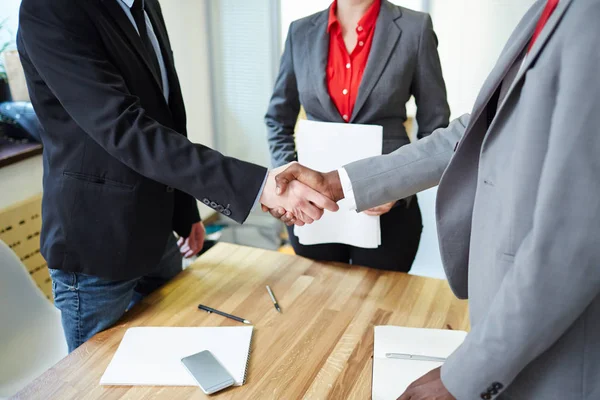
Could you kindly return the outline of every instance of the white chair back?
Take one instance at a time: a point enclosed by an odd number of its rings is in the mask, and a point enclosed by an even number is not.
[[[61,326],[60,313],[47,299],[33,280],[26,268],[12,250],[0,240],[0,398],[13,395],[68,354],[64,333]]]

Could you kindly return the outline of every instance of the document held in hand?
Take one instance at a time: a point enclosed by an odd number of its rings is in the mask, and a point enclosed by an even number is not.
[[[467,334],[463,331],[411,328],[392,326],[375,326],[374,338],[372,400],[395,400],[400,397],[411,383],[430,371],[442,365],[441,361],[424,361],[428,359],[444,359],[450,356],[462,343]],[[405,357],[392,358],[391,354]]]
[[[332,123],[301,120],[296,131],[296,146],[300,163],[317,171],[326,172],[335,170],[345,165],[358,160],[382,154],[383,130],[382,126],[339,123]],[[321,219],[312,224],[301,227],[295,227],[294,231],[301,244],[308,245],[328,243],[340,243],[365,248],[377,248],[381,243],[380,218],[371,216],[351,210],[344,198],[338,203],[340,207],[339,211],[334,213],[326,211]]]

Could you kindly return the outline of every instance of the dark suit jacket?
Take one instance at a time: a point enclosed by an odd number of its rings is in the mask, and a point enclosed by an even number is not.
[[[238,222],[243,222],[249,213],[266,173],[264,168],[226,157],[204,146],[191,143],[186,136],[186,114],[165,25],[157,0],[146,0],[148,14],[161,45],[169,77],[170,97],[167,104],[161,91],[159,77],[154,75],[144,54],[141,41],[135,29],[115,0],[22,0],[17,42],[32,102],[44,128],[44,180],[42,252],[50,267],[115,279],[124,279],[140,276],[155,268],[165,248],[167,239],[173,230],[184,236],[188,235],[192,223],[200,221],[194,197]]]
[[[448,125],[450,112],[446,97],[446,91],[437,49],[437,40],[429,15],[394,5],[387,1],[383,0],[377,21],[372,45],[350,122],[383,126],[383,153],[387,154],[410,142],[403,124],[407,120],[405,103],[414,95],[417,104],[418,138],[428,136],[434,130]],[[344,123],[329,95],[326,80],[326,68],[328,60],[329,36],[326,31],[329,11],[327,10],[291,23],[274,92],[265,119],[268,130],[268,138],[273,165],[278,166],[296,160],[294,130],[300,106],[304,107],[309,120]]]

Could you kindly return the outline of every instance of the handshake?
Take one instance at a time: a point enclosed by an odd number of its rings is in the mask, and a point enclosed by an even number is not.
[[[337,211],[339,208],[336,202],[344,198],[344,195],[338,172],[334,171],[326,173],[318,172],[303,166],[296,162],[294,162],[270,171],[260,198],[262,209],[289,226],[294,225],[302,226],[320,219],[325,210]]]

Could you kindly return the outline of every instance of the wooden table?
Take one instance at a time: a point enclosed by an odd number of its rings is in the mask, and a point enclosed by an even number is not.
[[[255,324],[247,381],[244,386],[232,388],[210,398],[220,399],[370,399],[371,393],[373,326],[386,324],[416,327],[468,329],[467,302],[456,300],[445,281],[345,265],[324,264],[285,254],[227,244],[218,244],[170,283],[142,301],[115,327],[97,335],[35,381],[15,397],[21,399],[208,399],[198,387],[101,387],[99,380],[116,350],[127,328],[135,326],[240,326],[234,321],[196,310],[200,302],[243,317]],[[276,312],[265,288],[267,284],[271,286],[283,310],[283,315]]]

